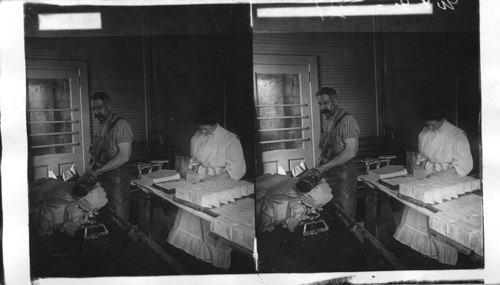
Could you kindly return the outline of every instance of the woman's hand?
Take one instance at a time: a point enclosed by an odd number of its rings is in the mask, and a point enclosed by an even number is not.
[[[439,177],[452,176],[452,175],[457,173],[454,167],[451,168],[443,171],[437,171],[430,174],[429,177]]]
[[[417,159],[416,164],[421,167],[424,168],[426,167],[427,160],[428,162],[429,160],[423,153],[419,152],[417,156]]]

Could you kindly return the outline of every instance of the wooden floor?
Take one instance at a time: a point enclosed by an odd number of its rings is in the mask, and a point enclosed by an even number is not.
[[[395,270],[387,260],[375,248],[364,242],[352,232],[348,230],[342,222],[336,217],[323,217],[330,229],[326,241],[325,248],[317,245],[324,240],[320,237],[315,237],[316,240],[303,239],[300,232],[290,232],[285,228],[277,228],[271,232],[258,232],[259,271],[265,273],[280,273],[341,272],[380,271]],[[459,254],[457,264],[453,266],[443,264],[431,258],[425,256],[392,238],[385,246],[400,262],[408,270],[435,270],[458,269],[471,269],[482,268],[483,264],[475,263],[467,256]],[[394,212],[397,216],[399,211]]]
[[[83,251],[83,241],[69,236],[62,232],[55,232],[50,236],[39,236],[35,229],[30,231],[30,266],[32,279],[48,277],[93,277],[116,276],[165,276],[178,274],[157,254],[153,251],[149,245],[141,241],[137,241],[127,234],[105,214],[99,214],[99,221],[103,222],[110,232],[107,246],[99,245],[93,250]],[[156,243],[166,252],[176,259],[182,266],[188,270],[190,275],[205,274],[222,274],[255,273],[255,267],[252,260],[233,251],[232,256],[232,266],[226,270],[221,269],[201,261],[186,253],[168,244],[165,235],[161,242]]]
[[[136,243],[126,235],[115,225],[105,218],[100,217],[110,232],[107,245],[99,244],[93,249],[85,251],[83,241],[77,238],[69,236],[62,232],[55,232],[50,236],[40,236],[35,232],[30,232],[30,246],[31,274],[32,278],[49,277],[92,277],[115,276],[134,276],[169,275],[176,273],[169,267],[143,243]]]
[[[346,229],[342,222],[334,218],[327,218],[323,217],[330,230],[327,236],[323,234],[319,234],[315,236],[303,238],[300,231],[292,232],[285,228],[277,228],[271,232],[258,232],[259,271],[265,273],[288,273],[295,272],[299,273],[320,272],[338,272],[392,270],[390,264],[376,250],[367,247],[351,232]],[[325,247],[319,246],[326,238],[326,243]]]
[[[30,227],[31,275],[33,279],[48,277],[91,277],[114,276],[153,276],[176,275],[175,271],[171,268],[145,243],[136,241],[126,234],[104,214],[99,217],[110,231],[108,246],[94,251],[82,252],[82,242],[59,231],[48,237],[39,236],[34,227]],[[334,217],[323,217],[331,229],[326,236],[319,235],[312,238],[303,239],[299,232],[290,232],[285,228],[277,228],[272,232],[258,232],[259,271],[263,273],[342,272],[377,271],[395,270],[376,249],[365,244],[347,228],[341,221]],[[252,259],[233,251],[231,269],[223,270],[201,261],[168,244],[166,240],[176,212],[171,208],[165,208],[157,203],[152,203],[154,220],[152,220],[151,239],[193,274],[222,274],[255,273],[255,267]],[[482,264],[474,263],[466,256],[459,254],[457,266],[448,266],[426,257],[393,239],[386,247],[410,270],[474,269],[481,268]],[[395,207],[396,220],[401,219],[396,215],[402,210]],[[319,246],[324,240],[325,246]],[[131,216],[135,213],[131,210]]]

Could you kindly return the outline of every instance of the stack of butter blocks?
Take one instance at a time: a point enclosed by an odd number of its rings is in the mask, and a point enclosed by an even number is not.
[[[450,200],[453,198],[458,198],[459,195],[471,192],[480,189],[480,180],[472,177],[461,177],[457,175],[452,176],[438,177],[433,177],[421,180],[413,180],[407,183],[403,183],[399,185],[399,193],[406,196],[410,197],[428,204],[443,203],[443,200]]]
[[[215,210],[220,215],[211,222],[211,231],[212,232],[247,249],[253,251],[254,247],[255,231],[255,200],[251,198],[245,198]]]
[[[470,195],[465,195],[434,207],[441,210],[429,217],[429,227],[435,231],[474,251],[478,255],[483,256],[483,232],[482,197],[474,194],[468,194]]]
[[[229,179],[225,180],[217,181],[209,181],[197,184],[190,184],[186,183],[184,186],[176,188],[175,197],[195,204],[204,207],[210,208],[215,207],[219,207],[223,204],[228,204],[229,202],[233,202],[237,199],[254,194],[254,184],[246,181],[236,181]]]

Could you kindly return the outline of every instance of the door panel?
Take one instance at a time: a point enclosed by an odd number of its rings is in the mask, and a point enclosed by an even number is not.
[[[276,173],[280,165],[286,171],[291,171],[294,166],[304,160],[309,167],[314,166],[313,143],[313,133],[311,119],[312,115],[311,102],[311,93],[309,83],[309,68],[305,65],[276,65],[254,64],[254,95],[257,118],[258,141],[258,154],[262,163],[264,173]]]
[[[56,175],[60,175],[74,164],[80,174],[86,171],[86,152],[84,148],[89,145],[90,123],[88,119],[88,99],[88,95],[82,96],[80,69],[64,69],[68,67],[57,68],[57,62],[46,61],[44,65],[39,62],[31,65],[28,61],[27,76],[27,112],[29,156],[29,166],[30,180],[48,176],[50,170]],[[86,110],[81,109],[86,106]]]
[[[300,164],[302,160],[300,159],[289,159],[289,169],[293,169],[294,168]]]
[[[271,173],[273,174],[278,172],[278,161],[265,161],[267,162],[263,162],[263,173]]]

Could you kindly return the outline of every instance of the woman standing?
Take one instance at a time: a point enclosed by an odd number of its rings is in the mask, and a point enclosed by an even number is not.
[[[199,129],[191,139],[190,143],[191,155],[191,163],[198,166],[198,173],[203,177],[202,181],[226,179],[240,180],[244,175],[246,171],[246,166],[242,147],[238,137],[233,133],[225,129],[217,123],[218,119],[216,112],[207,107],[197,108],[192,115],[192,120],[198,125]],[[230,248],[217,241],[209,235],[210,231],[210,223],[180,208],[176,217],[174,228],[169,232],[168,242],[203,261],[213,264],[214,266],[226,269],[230,267],[231,263]]]
[[[473,167],[473,161],[468,140],[464,132],[445,120],[446,110],[443,104],[433,101],[429,101],[420,106],[417,111],[418,116],[425,121],[426,125],[418,136],[419,164],[424,167],[431,176],[450,176],[454,175],[465,176],[469,174]],[[440,242],[431,239],[427,232],[429,218],[425,215],[407,206],[404,210],[401,224],[399,225],[394,236],[400,242],[409,246],[425,255],[438,260],[442,263],[454,265],[457,261],[457,250]]]

